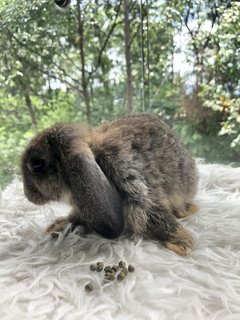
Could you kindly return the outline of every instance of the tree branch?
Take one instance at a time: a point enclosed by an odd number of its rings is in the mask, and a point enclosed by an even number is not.
[[[45,60],[50,60],[52,65],[62,72],[62,76],[70,78],[73,82],[79,86],[79,81],[68,74],[65,69],[61,68],[56,62],[55,63],[52,57],[47,57],[40,54],[39,50],[34,50],[34,48],[32,47],[27,46],[26,44],[21,42],[14,34],[12,34],[10,30],[8,30],[9,36],[15,40],[17,42],[19,46],[21,46],[25,48],[30,52],[36,55],[36,56],[40,56],[42,60],[47,59]],[[32,61],[27,60],[28,65],[30,62],[32,66],[39,71],[44,70],[40,68],[39,68],[38,64]],[[56,75],[55,77],[53,75],[53,78],[55,78],[59,80],[64,82],[69,85],[70,85],[70,82],[65,78],[64,80]],[[24,59],[23,57],[17,54],[18,57],[22,59]],[[77,86],[73,86],[71,83],[71,87],[77,88]],[[45,71],[44,74],[50,74]],[[80,91],[78,86],[77,92],[78,91]]]
[[[109,40],[117,24],[117,22],[116,22],[119,15],[120,10],[122,2],[122,0],[120,0],[119,3],[115,17],[114,21],[109,30],[106,36],[102,46],[99,52],[96,65],[94,69],[93,68],[91,72],[89,72],[88,82],[89,80],[89,79],[98,69],[101,63],[102,55],[105,50]]]

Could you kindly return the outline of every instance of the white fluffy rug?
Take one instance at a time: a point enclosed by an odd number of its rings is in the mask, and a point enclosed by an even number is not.
[[[72,233],[55,241],[44,235],[43,231],[49,222],[56,216],[66,212],[67,208],[61,204],[54,204],[51,209],[36,207],[24,200],[21,183],[16,181],[3,191],[0,202],[0,319],[49,320],[77,320],[112,319],[116,320],[131,319],[162,320],[166,319],[193,320],[231,320],[240,320],[240,168],[234,168],[217,165],[207,165],[199,163],[200,184],[196,202],[201,209],[197,214],[181,222],[192,231],[195,241],[194,251],[188,257],[180,257],[156,243],[139,239],[122,238],[115,241],[104,239],[95,235],[83,236]],[[121,260],[134,264],[136,271],[121,282],[107,283],[103,281],[103,273],[89,272],[89,267],[93,262],[102,261],[106,264],[114,264]],[[83,287],[91,280],[96,289],[88,294]]]

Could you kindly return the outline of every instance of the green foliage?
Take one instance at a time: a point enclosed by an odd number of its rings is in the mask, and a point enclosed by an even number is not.
[[[179,137],[184,143],[192,153],[194,157],[207,159],[210,162],[217,162],[224,163],[235,162],[239,164],[239,151],[230,147],[231,143],[231,137],[227,136],[221,136],[211,135],[204,133],[198,131],[195,124],[184,121],[176,121],[174,124],[173,129]]]
[[[14,175],[19,173],[19,157],[28,141],[35,133],[57,122],[81,121],[86,122],[92,114],[92,124],[97,125],[107,120],[115,119],[126,112],[126,75],[124,39],[123,8],[121,1],[105,0],[74,1],[66,11],[60,11],[56,9],[52,0],[0,1],[0,109],[0,185],[5,185],[10,182]],[[240,5],[238,1],[211,0],[191,1],[185,0],[167,1],[149,0],[149,9],[143,4],[143,49],[141,43],[139,1],[130,1],[129,13],[131,29],[131,45],[134,111],[143,111],[142,95],[144,91],[146,111],[158,113],[171,126],[196,156],[205,158],[211,161],[240,161],[240,136],[239,67],[240,63],[239,46]],[[192,63],[192,74],[179,75],[175,73],[173,59],[179,49],[175,45],[175,36],[183,31],[188,34],[187,43],[183,43],[183,49]],[[89,106],[91,114],[87,114],[86,92],[89,96]],[[189,76],[196,80],[191,88],[187,81]],[[144,89],[142,82],[142,68],[145,73]],[[148,36],[150,41],[150,52],[147,51]],[[147,30],[147,12],[149,16],[149,30]],[[144,56],[144,65],[142,65],[142,52]],[[148,61],[148,57],[150,74],[148,75]]]
[[[239,30],[240,22],[240,3],[234,1],[231,6],[227,9],[223,6],[218,7],[218,11],[221,16],[219,26],[215,31],[213,39],[215,45],[211,60],[206,60],[205,65],[208,73],[211,77],[210,82],[208,76],[203,82],[201,96],[205,105],[222,114],[221,128],[219,132],[219,136],[229,136],[231,140],[230,147],[240,154],[240,97],[239,99],[240,87],[239,77],[240,71],[240,53],[239,49],[240,45],[240,40],[237,34]]]

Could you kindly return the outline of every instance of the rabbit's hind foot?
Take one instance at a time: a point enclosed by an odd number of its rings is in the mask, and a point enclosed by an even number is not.
[[[170,234],[168,239],[163,243],[166,248],[173,251],[179,255],[184,256],[188,255],[192,250],[193,244],[191,235],[183,227],[179,227],[174,233]]]

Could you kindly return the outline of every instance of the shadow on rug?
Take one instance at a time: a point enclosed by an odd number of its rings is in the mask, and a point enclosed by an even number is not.
[[[40,208],[29,203],[24,199],[21,182],[15,181],[2,192],[0,202],[0,319],[47,320],[109,319],[120,320],[125,319],[148,320],[152,319],[161,320],[167,319],[190,320],[206,319],[229,320],[240,320],[240,169],[217,165],[198,164],[200,178],[199,191],[196,198],[200,211],[195,215],[183,220],[182,223],[192,232],[194,239],[194,249],[190,255],[183,258],[166,249],[157,243],[140,239],[128,239],[124,237],[114,241],[101,238],[96,235],[83,236],[73,232],[67,236],[62,235],[55,241],[42,232],[54,217],[67,212],[68,208],[61,204]],[[129,274],[124,281],[105,282],[103,273],[91,272],[88,266],[99,261],[112,265],[121,260],[134,264],[136,272]],[[86,292],[84,287],[90,280],[94,286],[93,292]]]

